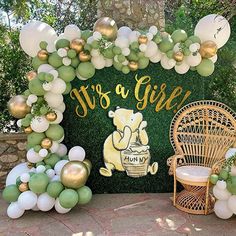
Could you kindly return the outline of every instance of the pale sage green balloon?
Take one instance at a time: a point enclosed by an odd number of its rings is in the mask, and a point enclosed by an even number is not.
[[[206,77],[211,75],[214,71],[214,63],[209,59],[203,59],[199,65],[197,66],[196,67],[198,73],[202,76]]]

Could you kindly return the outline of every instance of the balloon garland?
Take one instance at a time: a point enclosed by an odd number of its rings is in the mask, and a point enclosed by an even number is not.
[[[222,219],[226,219],[230,218],[234,214],[236,214],[236,148],[232,148],[227,151],[225,158],[226,156],[226,162],[223,167],[219,173],[219,175],[215,174],[214,174],[210,176],[210,180],[213,185],[215,185],[213,188],[213,193],[217,200],[214,207],[214,211],[217,216]]]
[[[78,203],[83,204],[88,203],[92,196],[91,190],[85,185],[91,170],[91,162],[85,158],[86,154],[83,148],[79,146],[73,147],[67,155],[67,147],[61,143],[64,138],[64,128],[58,124],[62,121],[65,108],[63,96],[71,91],[71,82],[76,77],[83,81],[93,77],[96,71],[111,66],[125,74],[140,69],[146,68],[150,62],[155,63],[160,62],[163,68],[168,70],[174,68],[177,73],[184,74],[190,69],[195,70],[202,76],[210,76],[214,70],[214,64],[217,59],[217,50],[227,42],[230,34],[230,27],[228,21],[223,17],[212,14],[202,18],[196,26],[194,35],[189,37],[184,30],[179,29],[170,34],[158,31],[157,26],[151,26],[146,32],[133,30],[125,26],[118,29],[114,20],[108,17],[103,17],[95,23],[93,32],[88,30],[82,31],[75,25],[69,25],[65,27],[64,33],[58,36],[53,28],[45,23],[37,21],[30,22],[21,29],[20,36],[20,44],[25,53],[32,57],[32,65],[34,70],[28,72],[26,76],[29,82],[28,88],[23,95],[18,95],[10,99],[8,105],[9,111],[14,117],[19,119],[17,123],[27,135],[27,163],[18,164],[7,176],[6,187],[3,192],[3,198],[10,203],[7,213],[10,218],[18,218],[24,214],[25,210],[35,210],[48,211],[54,207],[58,213],[66,213]]]

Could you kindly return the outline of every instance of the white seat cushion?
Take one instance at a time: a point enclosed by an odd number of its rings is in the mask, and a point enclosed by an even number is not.
[[[176,168],[176,174],[177,178],[179,178],[183,180],[194,182],[207,182],[209,175],[210,177],[211,172],[211,168],[199,166],[182,166]]]

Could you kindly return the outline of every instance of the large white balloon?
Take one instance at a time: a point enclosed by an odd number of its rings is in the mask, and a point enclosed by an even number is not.
[[[86,156],[85,150],[80,146],[73,146],[75,147],[71,148],[68,154],[69,160],[72,161],[83,161],[85,158],[85,154]]]
[[[32,130],[38,133],[41,133],[46,131],[49,127],[49,123],[47,119],[43,116],[37,116],[33,118],[31,122],[31,126]]]
[[[214,209],[215,213],[219,218],[224,219],[229,219],[233,214],[233,212],[229,209],[228,204],[229,203],[225,200],[217,200],[214,206]]]
[[[117,33],[118,36],[121,36],[128,37],[129,35],[132,31],[129,27],[125,26],[121,26],[123,27],[120,27]]]
[[[106,62],[103,56],[102,55],[98,55],[100,56],[92,57],[91,61],[95,68],[98,69],[102,69],[106,66]]]
[[[61,157],[65,156],[67,153],[67,149],[66,145],[62,144],[59,144],[59,147],[57,151],[56,152],[57,155]]]
[[[220,189],[216,186],[214,186],[213,189],[213,193],[215,197],[219,200],[228,200],[231,195],[231,193],[226,189]]]
[[[24,214],[25,210],[20,207],[18,203],[19,202],[13,202],[8,206],[7,211],[8,218],[9,217],[13,219],[16,219],[21,217]]]
[[[45,192],[45,193],[40,194],[37,201],[37,207],[40,209],[38,210],[44,211],[48,211],[52,209],[55,203],[55,199],[50,196]]]
[[[57,108],[59,111],[58,107],[62,104],[63,100],[63,96],[60,94],[56,94],[51,92],[47,92],[44,96],[45,99],[50,107],[55,108]]]
[[[57,162],[54,168],[54,172],[55,170],[56,175],[60,176],[61,171],[65,164],[66,164],[70,161],[66,160],[62,160],[58,162]]]
[[[190,66],[184,61],[179,65],[175,65],[175,71],[180,74],[184,74],[189,70]]]
[[[66,107],[64,102],[62,102],[57,108],[57,110],[61,111],[63,113],[65,111]]]
[[[14,184],[16,184],[16,179],[24,173],[28,173],[30,170],[27,165],[27,163],[21,163],[19,164],[12,169],[11,170],[7,176],[6,181],[6,186]]]
[[[129,42],[128,38],[123,36],[119,36],[115,41],[115,45],[118,47],[123,48],[128,48],[129,46]]]
[[[145,56],[147,57],[151,57],[153,56],[157,53],[158,49],[157,44],[155,42],[151,41],[150,40],[147,44],[147,49],[145,51]]]
[[[66,85],[65,81],[59,78],[57,78],[53,80],[52,83],[52,92],[56,94],[62,94],[66,89]]]
[[[149,58],[151,62],[156,63],[160,61],[162,56],[161,52],[158,50],[157,50],[156,54],[155,54],[151,57]]]
[[[32,209],[37,203],[37,195],[31,191],[26,191],[22,193],[21,193],[18,199],[18,203],[20,207],[21,208],[27,210]]]
[[[236,213],[236,195],[232,195],[228,200],[228,207],[235,215]]]
[[[40,157],[39,153],[35,152],[33,148],[32,148],[28,150],[26,156],[28,161],[32,163],[36,163],[41,161],[45,158],[41,156]]]
[[[57,39],[57,35],[54,29],[46,23],[38,21],[32,21],[22,27],[19,38],[20,44],[25,53],[32,57],[36,56],[38,52],[40,49],[39,45],[41,41],[46,41],[48,44],[53,45],[54,41]]]
[[[70,41],[74,39],[82,37],[81,36],[81,32],[78,26],[73,24],[69,24],[71,25],[67,25],[64,30],[64,35],[63,35],[64,37],[63,38],[70,40]]]
[[[129,37],[128,35],[129,41],[130,43],[138,41],[138,37],[140,36],[140,32],[136,31],[132,31],[129,35]]]
[[[59,200],[59,198],[57,198],[55,202],[55,209],[58,213],[63,214],[64,214],[70,211],[72,209],[70,208],[64,208],[60,205]]]
[[[216,43],[218,48],[222,47],[228,40],[230,36],[230,27],[229,23],[226,18],[222,16],[214,14],[210,14],[200,19],[196,26],[194,31],[194,35],[198,36],[201,40],[203,42],[208,40],[212,40]]]
[[[201,53],[196,53],[198,54],[192,54],[186,57],[185,59],[186,63],[190,66],[194,66],[192,67],[199,65],[202,59],[201,55],[199,54]]]

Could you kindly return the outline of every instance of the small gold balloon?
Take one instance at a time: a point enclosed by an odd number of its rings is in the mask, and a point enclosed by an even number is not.
[[[183,53],[179,51],[179,52],[174,53],[173,58],[174,56],[175,61],[179,62],[183,61],[184,57],[184,54]]]
[[[54,112],[50,112],[46,114],[46,119],[51,122],[56,120],[57,118],[57,114]]]
[[[44,138],[41,142],[41,144],[42,148],[49,149],[52,145],[52,140],[48,138]]]
[[[79,53],[79,57],[80,61],[85,62],[89,61],[91,59],[91,55],[86,53],[87,52],[82,51]]]
[[[112,41],[116,39],[117,35],[118,28],[117,27],[116,23],[112,18],[108,17],[102,17],[96,21],[94,25],[93,31],[95,32],[95,31],[99,32],[104,36],[105,36],[107,40],[111,40]]]
[[[74,188],[76,189],[81,187],[84,186],[87,180],[89,173],[88,175],[88,170],[86,166],[83,162],[77,161],[71,161],[64,165],[64,166],[61,171],[61,181],[63,185],[69,188]]]
[[[86,159],[84,159],[83,163],[85,164],[88,170],[88,174],[90,174],[92,168],[92,164],[90,160]]]
[[[206,41],[202,43],[200,47],[199,52],[203,58],[210,58],[214,56],[215,54],[216,56],[217,50],[217,46],[215,42],[208,40],[210,41]]]
[[[26,75],[27,80],[30,81],[36,77],[37,75],[38,74],[34,71],[29,71]]]
[[[24,96],[20,95],[18,95],[11,98],[8,103],[8,109],[10,113],[13,117],[18,118],[18,119],[23,118],[30,112],[31,108],[26,104],[26,100]]]
[[[138,68],[138,63],[134,61],[130,61],[132,62],[129,62],[128,66],[131,71],[136,71]]]
[[[48,56],[48,52],[47,51],[42,49],[43,50],[40,50],[37,54],[38,58],[41,60],[47,60]]]
[[[140,44],[147,44],[148,40],[147,36],[145,35],[140,35],[138,38],[139,45]]]
[[[82,39],[76,39],[72,40],[70,44],[70,48],[73,49],[78,53],[82,51],[85,44],[85,41]]]
[[[34,167],[34,164],[30,162],[27,162],[27,167],[31,169],[32,168]]]
[[[31,126],[27,126],[29,127],[25,127],[24,130],[25,133],[28,134],[32,133],[33,130],[32,130]]]
[[[26,183],[21,183],[18,188],[19,190],[19,191],[23,192],[28,190],[29,188],[28,189],[28,184]]]

